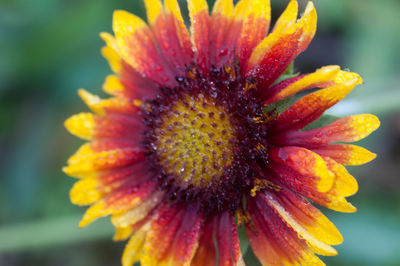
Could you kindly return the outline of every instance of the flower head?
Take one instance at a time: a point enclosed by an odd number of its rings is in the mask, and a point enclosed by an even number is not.
[[[114,97],[104,100],[83,90],[78,93],[93,112],[74,115],[64,123],[72,134],[90,141],[82,146],[68,161],[64,172],[80,179],[71,190],[72,203],[90,206],[80,223],[82,227],[100,217],[109,215],[116,228],[115,240],[130,239],[123,254],[122,263],[128,266],[139,260],[143,265],[216,265],[235,265],[243,263],[237,228],[244,224],[252,250],[263,265],[300,264],[314,265],[323,264],[315,254],[334,255],[338,252],[331,246],[342,243],[342,237],[335,227],[310,201],[337,211],[352,212],[356,210],[345,198],[357,192],[357,182],[346,170],[344,165],[359,165],[371,160],[376,156],[363,148],[345,143],[362,139],[379,127],[379,121],[375,116],[367,114],[341,118],[321,128],[304,129],[307,125],[321,117],[326,110],[341,100],[357,85],[362,83],[360,76],[333,66],[323,67],[310,74],[280,78],[298,54],[305,50],[315,34],[317,17],[313,4],[309,2],[302,17],[298,19],[298,3],[292,0],[270,31],[270,5],[268,0],[241,0],[235,7],[231,0],[217,0],[210,15],[206,0],[187,0],[191,20],[190,35],[186,28],[176,0],[145,0],[148,23],[125,11],[115,11],[113,23],[114,36],[106,33],[100,34],[107,44],[102,51],[115,73],[106,78],[103,89]],[[279,103],[300,92],[313,88],[318,89],[300,98],[283,111]]]

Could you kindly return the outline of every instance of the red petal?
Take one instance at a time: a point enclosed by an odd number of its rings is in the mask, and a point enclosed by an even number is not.
[[[241,22],[235,21],[233,15],[233,5],[232,0],[217,0],[214,6],[211,18],[210,41],[210,61],[211,65],[216,67],[217,69],[228,64],[228,62],[233,60],[235,42],[238,38],[239,34],[241,30]]]
[[[149,79],[163,86],[172,86],[176,85],[175,75],[176,75],[173,68],[167,63],[163,56],[158,50],[156,45],[156,41],[152,32],[147,26],[145,22],[136,16],[124,11],[118,10],[114,12],[113,25],[113,29],[115,36],[116,49],[118,53],[123,59],[126,62],[143,75]],[[109,42],[113,42],[110,39]]]
[[[155,265],[167,259],[168,252],[172,246],[177,232],[179,228],[185,213],[184,209],[180,208],[179,207],[166,204],[160,208],[156,219],[151,223],[151,227],[148,234],[145,245],[145,256],[142,260],[142,263],[148,265]]]
[[[80,226],[82,227],[87,225],[100,217],[128,210],[137,206],[145,200],[156,188],[156,184],[151,181],[147,181],[142,183],[136,184],[129,186],[123,187],[114,191],[108,195],[104,198],[98,201],[87,210],[84,216],[80,222]]]
[[[248,62],[246,69],[247,76],[256,78],[258,82],[257,86],[262,90],[269,88],[272,83],[283,73],[296,56],[306,48],[314,35],[316,28],[316,12],[312,3],[313,2],[309,2],[306,8],[304,16],[296,23],[291,20],[279,20],[277,25],[272,33],[265,38],[254,50]],[[294,3],[298,6],[296,1],[292,1],[289,5],[288,10],[291,10]],[[282,16],[286,17],[286,11]],[[297,16],[297,7],[296,9],[295,16]]]
[[[348,77],[340,82],[334,82],[333,86],[325,89],[320,90],[303,97],[284,112],[274,121],[271,126],[275,132],[291,129],[293,130],[300,129],[319,118],[326,110],[344,98],[356,85],[361,83],[361,78],[356,74],[340,71],[336,78],[338,79],[343,76]],[[305,80],[300,80],[297,82],[301,83]],[[329,83],[325,83],[325,85],[329,85]],[[319,86],[323,86],[320,83]]]
[[[82,99],[89,107],[92,111],[100,115],[111,114],[133,115],[136,116],[139,114],[140,109],[135,105],[134,106],[134,101],[125,98],[115,97],[106,99],[102,99],[95,95],[93,95],[86,91],[81,89],[77,92]]]
[[[141,139],[141,133],[144,127],[144,126],[140,120],[131,117],[119,115],[111,115],[104,117],[100,117],[96,116],[94,117],[95,125],[95,129],[94,136],[96,139],[109,138],[116,138],[121,140],[125,138],[136,139]]]
[[[71,117],[65,121],[65,127],[73,134],[84,139],[106,139],[111,138],[116,139],[119,141],[127,138],[131,140],[140,140],[142,137],[141,131],[145,128],[139,116],[116,114],[111,114],[104,116],[98,115],[94,115],[91,113],[81,113]]]
[[[143,76],[121,58],[117,52],[117,47],[116,42],[110,34],[106,33],[102,33],[101,36],[106,42],[107,46],[102,49],[103,53],[108,59],[114,72],[118,74],[119,77],[112,75],[107,77],[103,85],[103,90],[110,95],[125,97],[129,99],[148,99],[153,98],[157,91],[158,91],[159,85],[153,81]]]
[[[342,243],[343,239],[341,235],[334,225],[316,208],[304,198],[287,189],[283,189],[280,191],[268,191],[263,197],[270,197],[274,204],[278,204],[286,212],[303,228],[316,239],[330,245],[337,245]],[[299,233],[302,233],[295,228],[292,228]],[[306,234],[301,237],[306,238]]]
[[[155,96],[158,91],[159,86],[153,81],[148,78],[144,78],[141,74],[125,63],[122,63],[123,66],[120,72],[119,77],[120,83],[125,89],[119,93],[114,88],[115,94],[120,95],[127,97],[131,99],[151,99]],[[111,92],[112,87],[107,89]],[[119,86],[117,85],[111,85],[114,86]]]
[[[284,89],[302,79],[307,76],[305,73],[304,75],[300,75],[292,78],[286,79],[269,88],[267,88],[261,91],[260,92],[259,96],[260,100],[264,101],[265,104],[267,104],[271,102],[276,102],[274,101],[270,101],[271,97],[275,95]]]
[[[302,33],[301,31],[297,31],[290,35],[288,34],[280,37],[278,41],[271,46],[268,51],[258,63],[248,68],[247,76],[254,77],[257,81],[257,85],[260,91],[266,90],[286,69],[289,65],[297,56],[298,43]],[[256,51],[258,50],[254,50],[253,55]]]
[[[289,173],[294,171],[293,175],[288,175],[291,181],[285,179],[286,181],[298,183],[303,186],[308,186],[319,191],[325,192],[331,189],[333,184],[335,175],[329,170],[325,161],[317,154],[304,148],[296,147],[284,147],[280,148],[274,148],[270,150],[269,156],[270,160],[282,166],[272,165],[278,175],[282,174],[281,178],[285,178],[282,172]],[[291,168],[286,170],[286,167]]]
[[[331,172],[335,174],[334,184],[330,190],[326,192],[321,192],[311,186],[306,186],[299,182],[293,181],[293,174],[283,168],[277,168],[271,164],[273,172],[271,175],[268,175],[268,179],[275,184],[291,190],[309,199],[318,204],[337,211],[344,212],[353,212],[357,209],[346,201],[345,197],[354,194],[357,190],[357,184],[353,178],[342,168],[336,162],[336,165],[327,158],[324,158]]]
[[[152,222],[151,228],[145,245],[145,255],[142,261],[143,264],[150,265],[154,265],[162,263],[166,263],[168,265],[189,265],[194,255],[198,243],[201,227],[202,215],[198,212],[198,208],[194,206],[188,206],[186,209],[179,206],[166,206],[159,211],[158,218]]]
[[[366,163],[372,160],[377,156],[373,153],[363,148],[358,146],[347,144],[332,144],[330,145],[326,145],[315,148],[313,151],[325,157],[329,157],[333,159],[337,162],[344,165],[358,165]]]
[[[248,60],[255,47],[263,40],[268,33],[271,16],[270,4],[270,0],[242,0],[237,3],[234,13],[235,19],[241,20],[242,24],[240,35],[236,42],[236,50],[239,57],[239,61],[240,67],[243,71],[245,69]]]
[[[246,225],[246,231],[248,235],[250,243],[255,254],[259,259],[263,265],[281,265],[288,264],[311,265],[324,265],[319,259],[308,247],[305,241],[299,238],[296,232],[290,227],[285,224],[282,220],[261,197],[257,196],[254,198],[248,198],[247,209],[250,214],[252,223],[254,227],[253,229],[250,225]]]
[[[90,148],[95,152],[100,152],[110,150],[121,149],[128,148],[132,148],[136,147],[137,149],[139,142],[136,140],[132,140],[126,139],[128,140],[108,139],[104,139],[102,140],[95,140],[91,142],[90,143]]]
[[[198,244],[200,233],[201,228],[202,216],[198,211],[198,207],[189,206],[181,225],[181,226],[175,237],[174,245],[171,253],[173,265],[189,265],[193,258]]]
[[[152,174],[148,170],[148,165],[144,162],[124,167],[121,167],[109,170],[103,171],[98,172],[98,178],[101,184],[102,184],[100,188],[105,192],[110,189],[113,189],[119,187],[123,184],[128,183],[138,183],[151,178]]]
[[[215,219],[209,219],[204,221],[204,225],[200,239],[198,248],[192,262],[192,266],[215,266],[216,262],[216,250],[213,237],[216,225]]]
[[[91,176],[103,170],[108,170],[116,168],[135,164],[144,160],[144,153],[142,150],[134,148],[127,148],[125,149],[120,149],[87,154],[81,155],[76,155],[72,156],[68,162],[68,166],[63,168],[63,171],[72,176],[80,177]]]
[[[262,92],[262,97],[265,101],[266,104],[276,102],[302,91],[317,87],[321,88],[325,88],[331,86],[336,85],[341,82],[348,80],[357,78],[357,80],[361,82],[361,78],[354,73],[347,72],[345,71],[341,71],[339,66],[326,66],[319,69],[313,73],[302,75],[284,80],[268,89]],[[348,77],[343,80],[342,77]]]
[[[205,76],[209,73],[210,67],[210,38],[211,24],[207,2],[204,0],[189,0],[188,3],[189,12],[191,23],[191,29],[192,39],[196,50],[195,55],[196,61],[199,68]]]
[[[271,142],[278,145],[289,146],[301,146],[309,148],[317,148],[318,146],[337,142],[350,142],[357,141],[364,138],[374,131],[379,127],[380,123],[378,118],[369,114],[364,114],[362,115],[355,115],[342,118],[337,120],[325,127],[304,131],[288,131],[277,134],[270,138]]]
[[[240,244],[238,236],[236,224],[233,215],[228,212],[225,212],[218,217],[217,223],[216,234],[217,244],[219,255],[219,261],[218,265],[225,266],[236,266],[240,259],[242,261],[242,255],[240,249]]]
[[[148,19],[155,37],[159,45],[158,46],[163,56],[175,69],[177,76],[184,76],[186,73],[186,69],[185,65],[190,65],[193,60],[193,53],[191,44],[189,34],[183,22],[177,2],[171,0],[167,2],[164,9],[160,1],[158,0],[145,0],[146,7],[148,15]]]

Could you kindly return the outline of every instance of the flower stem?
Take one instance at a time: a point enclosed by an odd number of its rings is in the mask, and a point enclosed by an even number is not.
[[[9,225],[0,227],[0,253],[13,252],[19,252],[23,251],[48,248],[53,246],[66,245],[79,242],[92,241],[105,238],[111,238],[113,231],[111,224],[104,219],[97,222],[88,227],[83,230],[78,227],[78,222],[80,218],[80,215],[73,215],[73,216],[51,219],[25,223],[14,225]]]

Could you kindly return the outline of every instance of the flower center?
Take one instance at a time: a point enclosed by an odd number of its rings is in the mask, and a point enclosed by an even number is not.
[[[162,122],[155,131],[157,138],[155,142],[160,163],[166,172],[177,179],[181,185],[186,186],[190,184],[203,187],[211,181],[218,179],[223,175],[225,170],[233,162],[233,156],[232,147],[234,140],[234,131],[228,115],[223,108],[202,94],[183,98],[171,105],[170,109],[160,116]]]
[[[188,76],[177,78],[178,85],[172,88],[166,87],[160,87],[160,91],[157,97],[143,104],[143,119],[147,129],[144,133],[143,145],[147,152],[145,157],[149,162],[151,172],[159,183],[160,188],[164,190],[171,201],[199,203],[204,213],[208,214],[226,210],[235,211],[242,203],[243,196],[250,193],[256,179],[262,175],[259,164],[264,164],[268,162],[266,137],[268,129],[262,105],[255,96],[255,84],[241,75],[237,63],[218,69],[212,68],[209,74],[205,75],[197,71],[196,67],[188,67]]]

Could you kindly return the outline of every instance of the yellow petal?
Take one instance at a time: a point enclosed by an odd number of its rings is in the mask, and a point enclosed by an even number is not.
[[[357,141],[362,139],[366,137],[378,128],[379,128],[380,124],[380,123],[379,119],[375,116],[371,114],[362,114],[358,115],[354,115],[347,118],[349,118],[348,125],[349,130],[346,132],[346,136],[352,139],[352,141]]]
[[[296,147],[283,147],[276,149],[272,149],[270,159],[276,161],[280,164],[283,164],[301,174],[307,180],[304,180],[303,185],[310,183],[313,188],[320,192],[327,192],[332,188],[335,176],[329,169],[324,159],[316,153],[304,148]]]
[[[95,220],[101,217],[106,216],[110,214],[110,210],[107,209],[103,200],[99,200],[99,201],[90,207],[85,213],[79,224],[79,227],[84,227],[86,226]]]
[[[364,148],[359,146],[347,144],[347,145],[351,147],[351,150],[349,158],[348,157],[345,164],[348,165],[359,165],[367,163],[371,161],[376,158],[376,154],[371,152]]]
[[[132,36],[140,30],[148,28],[147,27],[146,23],[140,18],[128,12],[121,10],[114,11],[113,24],[113,30],[115,34],[115,39],[118,46],[118,52],[123,59],[132,66],[136,68],[137,66],[137,62],[135,62],[133,57],[130,54],[132,48],[129,42],[132,38]]]
[[[89,205],[95,202],[100,199],[102,195],[96,188],[98,185],[98,180],[94,178],[86,178],[75,183],[73,187],[70,192],[70,198],[72,203],[74,204],[83,206],[84,205]]]
[[[118,39],[120,39],[133,34],[134,33],[139,29],[145,28],[146,27],[146,23],[140,18],[126,11],[122,10],[116,10],[115,12],[114,10],[113,21],[113,30],[115,34],[118,44]]]
[[[305,125],[313,121],[314,115],[318,112],[322,112],[335,104],[347,96],[353,89],[357,83],[357,79],[352,79],[340,84],[336,84],[330,87],[316,91],[305,96],[292,105],[277,119],[277,124],[282,120],[291,121],[290,128],[301,128]],[[336,137],[344,139],[345,133],[345,127],[341,126],[336,126],[337,122],[336,121],[331,124],[321,129],[317,129],[313,131],[306,131],[310,134],[316,131],[328,131],[320,137],[325,139],[328,135],[335,134]],[[336,120],[343,124],[347,123],[348,121]],[[338,140],[328,140],[330,143]]]
[[[358,191],[358,184],[355,178],[351,175],[348,172],[344,166],[338,163],[334,160],[328,157],[324,157],[325,161],[327,161],[328,165],[330,169],[335,175],[335,185],[334,190],[336,194],[341,196],[346,197],[353,195]]]
[[[339,84],[338,85],[342,84],[346,84],[350,82],[355,85],[359,85],[362,84],[363,81],[361,77],[356,73],[346,71],[342,71],[342,70],[338,72],[334,79],[335,84]]]
[[[90,140],[93,137],[94,133],[94,128],[95,124],[93,114],[89,113],[81,113],[71,117],[65,121],[64,125],[70,133],[76,136],[86,140]]]
[[[297,19],[298,13],[298,4],[296,0],[291,0],[289,4],[282,14],[280,16],[274,26],[274,31],[281,33],[282,32],[289,26],[295,23]]]
[[[337,86],[342,85],[349,86],[353,87],[362,83],[362,79],[358,74],[350,72],[340,70],[340,66],[326,66],[319,69],[315,72],[307,75],[295,82],[291,84],[279,92],[268,100],[269,103],[278,101],[304,90],[314,88],[314,87],[325,88]]]
[[[122,67],[121,60],[120,56],[118,54],[113,48],[106,46],[102,48],[101,52],[103,56],[104,57],[106,58],[113,72],[118,73],[119,73]]]
[[[342,243],[343,242],[343,238],[342,236],[336,227],[326,216],[321,213],[316,217],[315,216],[316,223],[313,225],[304,226],[307,231],[317,239],[329,245],[337,245]]]
[[[131,236],[133,232],[133,228],[129,226],[130,227],[116,227],[115,233],[113,237],[113,241],[121,241],[125,240]]]
[[[80,177],[86,177],[87,175],[91,175],[102,169],[113,168],[116,166],[114,165],[120,166],[121,162],[126,163],[124,162],[130,163],[132,162],[130,156],[132,156],[132,150],[124,149],[120,149],[104,151],[90,154],[90,150],[85,147],[83,151],[78,151],[78,154],[75,154],[73,160],[69,160],[69,165],[63,168],[63,171],[67,174],[71,176]],[[88,153],[87,157],[82,155],[87,152]]]
[[[329,201],[321,205],[339,212],[344,212],[349,213],[357,211],[357,210],[352,204],[347,201],[345,197],[352,195],[356,193],[358,189],[358,185],[356,180],[349,174],[343,166],[337,163],[332,159],[328,157],[324,157],[325,161],[326,160],[331,171],[335,173],[336,177],[332,189],[324,195]]]
[[[319,240],[308,230],[296,221],[284,208],[269,195],[266,195],[266,199],[268,200],[270,207],[271,205],[287,224],[297,232],[300,238],[304,239],[311,248],[317,253],[321,255],[329,256],[336,255],[337,251],[332,247]]]
[[[89,106],[93,112],[100,114],[104,114],[104,110],[101,105],[102,100],[96,95],[91,94],[85,90],[83,89],[79,89],[78,92],[79,95],[85,103],[85,104]]]
[[[116,93],[121,92],[125,90],[125,88],[121,83],[117,76],[113,75],[108,75],[110,76],[107,76],[105,81],[103,85],[103,91],[111,95],[116,95]]]
[[[120,98],[116,97],[105,99],[101,99],[101,98],[86,91],[81,88],[78,92],[83,101],[88,105],[91,110],[97,114],[104,115],[106,111],[111,111],[121,113],[130,113],[134,105],[134,101],[130,101],[125,98]]]
[[[145,5],[146,9],[148,23],[152,25],[156,20],[159,15],[163,12],[163,8],[162,4],[160,0],[144,0]]]
[[[278,20],[272,33],[267,36],[255,49],[252,54],[248,63],[248,68],[250,69],[254,67],[264,58],[271,48],[275,46],[283,38],[292,35],[296,33],[301,33],[300,37],[298,41],[298,48],[296,53],[299,53],[303,51],[314,36],[316,29],[316,23],[317,21],[316,12],[312,2],[309,2],[307,6],[304,14],[302,18],[296,23],[297,12],[298,6],[297,1],[292,0],[285,11]]]
[[[141,229],[133,235],[127,244],[124,250],[122,257],[122,265],[125,266],[131,266],[136,262],[140,260],[143,254],[143,250],[147,233],[145,229]]]
[[[164,3],[166,11],[169,12],[173,13],[176,18],[181,22],[185,22],[184,21],[182,17],[179,5],[177,1],[178,0],[165,0]]]
[[[317,87],[323,85],[333,84],[334,84],[334,79],[340,70],[340,66],[326,66],[319,69],[315,72],[307,75],[299,80],[291,84],[274,96],[269,102],[275,102],[285,98],[294,94],[306,88],[313,87]]]
[[[115,60],[115,56],[118,56],[120,59],[121,57],[119,53],[119,50],[117,42],[115,38],[110,34],[106,32],[102,32],[101,31],[100,36],[104,41],[106,43],[106,47],[110,48],[109,49],[109,52],[112,51],[114,52],[113,57],[114,57],[113,60]],[[116,67],[120,69],[120,66],[118,66]]]
[[[206,11],[208,12],[208,5],[206,1],[207,0],[188,0],[188,4],[189,14],[193,25],[193,19],[199,12]]]
[[[318,191],[323,192],[329,191],[333,185],[334,179],[334,175],[328,168],[324,160],[318,155],[315,153],[311,152],[306,155],[306,156],[302,158],[303,162],[306,166],[308,164],[311,166],[307,167],[307,166],[301,169],[300,167],[299,171],[300,173],[306,175],[310,175],[310,174],[318,178],[319,178],[317,185],[317,187]]]
[[[267,21],[270,21],[271,13],[270,1],[268,0],[240,0],[236,5],[234,11],[234,15],[235,19],[242,20],[246,20],[251,16],[254,18],[263,18]]]
[[[79,224],[80,228],[86,226],[101,217],[107,216],[111,214],[120,213],[124,212],[126,210],[122,210],[127,206],[130,206],[133,208],[138,205],[141,201],[142,199],[139,197],[135,197],[125,204],[126,206],[107,205],[106,204],[104,200],[100,200],[89,208],[85,213]]]
[[[138,206],[132,209],[122,213],[113,215],[111,219],[111,221],[115,227],[126,227],[135,223],[143,219],[148,215],[151,210],[161,202],[163,192],[158,192],[156,193],[155,193]]]
[[[85,143],[69,158],[67,162],[68,164],[72,164],[76,161],[80,160],[85,157],[94,153],[90,146],[90,143]]]
[[[345,213],[352,213],[357,211],[357,208],[350,203],[343,197],[338,197],[332,196],[330,197],[331,201],[325,205],[324,206],[332,210]]]
[[[214,5],[212,13],[215,14],[219,13],[220,14],[225,16],[230,17],[233,15],[233,11],[234,7],[232,0],[217,0]]]
[[[311,41],[315,35],[316,31],[317,23],[317,14],[314,5],[312,1],[308,1],[304,14],[301,18],[299,22],[297,23],[299,28],[301,28],[303,32],[302,35],[297,53],[303,52],[308,46]]]
[[[309,250],[301,252],[297,262],[283,261],[283,265],[292,266],[296,266],[300,265],[305,266],[325,266],[325,263],[320,260],[320,258],[314,254],[314,252],[313,252]]]

